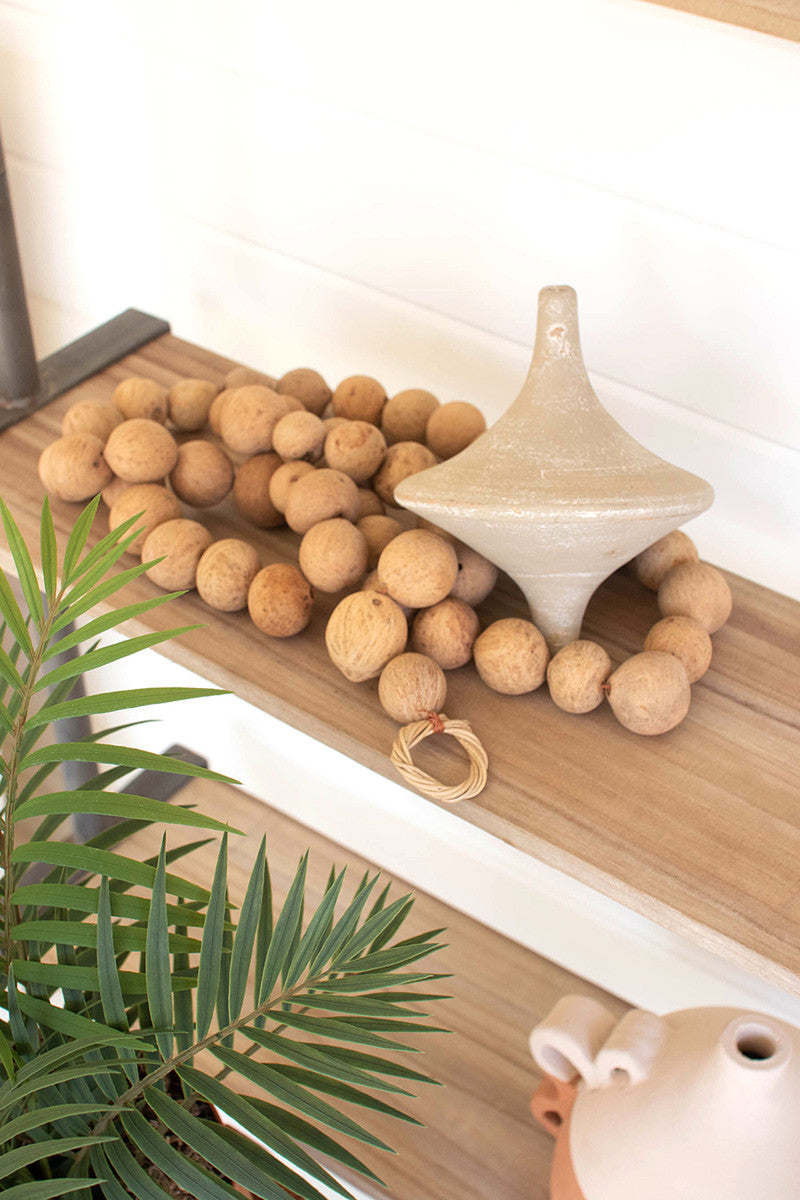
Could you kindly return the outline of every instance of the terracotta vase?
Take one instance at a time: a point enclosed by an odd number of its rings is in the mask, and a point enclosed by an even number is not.
[[[692,1008],[662,1016],[633,1009],[619,1021],[594,1000],[572,996],[563,998],[531,1034],[531,1051],[546,1076],[531,1105],[535,1116],[557,1139],[551,1186],[551,1200],[790,1200],[800,1194],[800,1141],[797,1124],[800,1107],[800,1030],[772,1017],[729,1008]]]
[[[566,285],[541,290],[535,348],[529,373],[518,398],[501,419],[461,453],[443,463],[405,479],[395,491],[397,502],[447,530],[505,570],[520,586],[528,602],[532,617],[553,651],[578,638],[586,605],[597,586],[622,564],[709,506],[714,494],[707,482],[664,461],[634,440],[604,408],[592,389],[580,352],[576,292]]]

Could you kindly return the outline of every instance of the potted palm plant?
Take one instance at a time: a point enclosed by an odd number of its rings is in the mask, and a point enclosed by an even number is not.
[[[434,932],[397,940],[414,898],[393,898],[372,874],[352,883],[332,869],[324,896],[312,912],[305,903],[306,855],[301,859],[283,905],[274,907],[264,840],[258,848],[243,900],[237,909],[227,894],[227,844],[237,832],[189,807],[112,790],[128,771],[148,769],[218,779],[226,778],[176,759],[108,743],[113,730],[68,743],[44,744],[43,732],[65,717],[120,712],[214,693],[212,689],[147,688],[70,697],[78,675],[180,632],[134,637],[105,649],[97,642],[103,633],[172,597],[163,596],[92,616],[150,564],[114,571],[136,532],[131,520],[92,546],[89,538],[97,500],[78,516],[60,562],[47,500],[41,514],[41,586],[20,530],[0,500],[2,518],[24,600],[19,605],[6,577],[0,573],[3,646],[0,650],[0,764],[4,801],[0,822],[2,880],[0,970],[0,1187],[6,1200],[43,1200],[71,1193],[80,1200],[162,1200],[166,1195],[218,1200],[245,1192],[265,1200],[323,1200],[320,1186],[347,1197],[347,1189],[314,1155],[376,1179],[341,1138],[383,1146],[352,1114],[351,1104],[409,1120],[389,1100],[428,1077],[396,1060],[407,1036],[431,1028],[417,1003],[438,998],[415,987],[440,978],[416,965],[434,949]],[[188,827],[219,839],[216,871],[208,889],[179,875],[181,859],[197,842],[170,848],[165,836],[158,856],[143,862],[125,855],[125,837],[152,824]],[[82,845],[64,838],[65,822],[75,813],[102,816],[112,824]],[[100,771],[78,790],[59,790],[52,773],[67,762],[96,762]],[[90,643],[91,647],[71,663],[56,658],[66,646]],[[34,833],[22,841],[21,822]]]

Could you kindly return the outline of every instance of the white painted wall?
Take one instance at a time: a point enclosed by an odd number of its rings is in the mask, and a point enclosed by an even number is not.
[[[131,304],[167,317],[178,334],[277,373],[300,364],[316,365],[333,383],[354,372],[374,373],[392,390],[418,385],[476,402],[494,418],[517,394],[532,341],[538,288],[569,281],[579,292],[585,357],[600,395],[619,419],[653,449],[710,479],[718,503],[692,527],[703,557],[800,596],[800,407],[798,338],[800,45],[630,0],[497,0],[490,8],[447,0],[410,0],[400,8],[366,2],[215,0],[0,0],[0,114],[40,353]]]

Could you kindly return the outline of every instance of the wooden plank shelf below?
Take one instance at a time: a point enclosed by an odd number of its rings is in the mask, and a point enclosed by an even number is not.
[[[657,738],[638,737],[620,728],[607,706],[580,718],[556,710],[544,688],[526,697],[505,697],[487,691],[471,664],[449,674],[448,714],[470,720],[490,755],[490,781],[481,796],[452,808],[452,813],[667,927],[693,939],[795,995],[800,995],[800,614],[797,602],[730,575],[735,601],[732,621],[716,635],[712,668],[695,687],[690,715],[675,731]],[[279,641],[258,634],[246,614],[213,613],[194,593],[150,614],[135,627],[137,632],[200,621],[214,629],[188,633],[163,651],[184,666],[395,781],[388,755],[397,727],[379,708],[376,682],[350,685],[330,663],[324,645],[324,625],[337,597],[319,596],[310,627],[296,638]],[[129,375],[146,375],[168,384],[181,377],[200,376],[220,382],[231,362],[167,335],[108,369],[0,436],[1,491],[33,547],[38,544],[38,516],[43,494],[35,469],[40,450],[58,435],[63,411],[79,396],[108,400],[116,383]],[[640,649],[646,631],[658,617],[654,597],[620,571],[598,590],[587,613],[584,635],[598,639],[617,662]],[[228,502],[200,516],[216,536],[248,537],[269,560],[296,561],[298,538],[286,529],[266,532],[247,527]],[[431,739],[418,749],[418,763],[442,778],[463,773],[449,739]],[[481,622],[526,612],[520,594],[506,581],[480,609]],[[77,506],[54,502],[54,516],[61,538],[72,527]],[[119,604],[155,593],[147,580],[125,588]],[[13,567],[6,547],[0,553],[4,567]]]
[[[619,1000],[419,892],[403,937],[445,926],[445,948],[428,961],[433,971],[453,974],[440,988],[452,998],[429,1006],[433,1025],[447,1027],[452,1033],[420,1035],[414,1041],[423,1053],[413,1065],[445,1086],[412,1085],[416,1100],[390,1099],[425,1125],[424,1129],[359,1110],[352,1114],[398,1152],[393,1156],[360,1144],[349,1147],[387,1184],[377,1195],[410,1200],[547,1200],[553,1141],[532,1121],[528,1101],[540,1077],[527,1049],[528,1032],[562,995],[575,992],[592,996],[621,1016],[626,1007]],[[320,901],[330,866],[345,867],[354,882],[370,864],[245,794],[221,784],[193,781],[181,791],[179,799],[250,832],[250,836],[229,841],[229,874],[232,902],[241,903],[257,841],[265,829],[275,903],[282,903],[300,856],[310,847],[308,891],[310,904]],[[207,887],[213,877],[216,850],[213,844],[181,860],[180,874]],[[161,831],[151,828],[128,841],[125,850],[143,859],[159,851]],[[374,1190],[356,1175],[348,1179],[372,1196]],[[181,841],[181,832],[170,833],[170,846]],[[392,898],[409,890],[397,883]],[[182,840],[193,840],[192,830]]]

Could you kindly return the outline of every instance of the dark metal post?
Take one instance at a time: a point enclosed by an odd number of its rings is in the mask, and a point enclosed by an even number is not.
[[[39,393],[41,386],[28,311],[2,145],[0,141],[0,409],[25,410]]]

